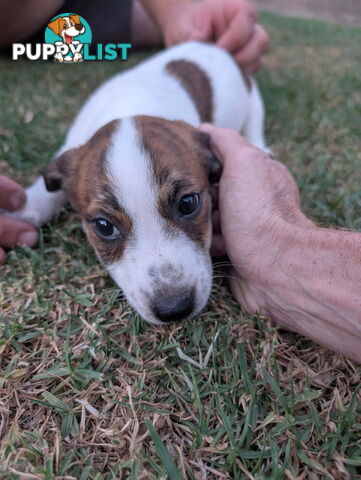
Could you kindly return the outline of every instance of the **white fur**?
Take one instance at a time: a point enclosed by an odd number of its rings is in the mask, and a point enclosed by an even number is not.
[[[121,260],[106,266],[111,276],[122,289],[128,300],[149,323],[162,324],[152,313],[150,303],[153,297],[151,270],[158,275],[158,282],[175,293],[193,285],[195,292],[195,308],[192,316],[201,311],[207,302],[211,288],[211,265],[210,258],[197,248],[195,244],[180,230],[175,235],[169,236],[166,229],[166,220],[162,218],[157,209],[158,189],[149,158],[141,148],[141,140],[131,118],[121,121],[120,129],[113,135],[113,143],[107,154],[107,175],[113,192],[122,207],[133,223],[131,238],[123,253]],[[172,274],[170,278],[164,277],[161,272],[168,265],[172,265]]]
[[[243,133],[253,143],[261,149],[267,150],[263,133],[263,123],[264,117],[263,104],[256,83],[252,82],[251,95],[248,91],[243,77],[230,55],[217,47],[200,43],[190,42],[171,48],[160,53],[130,70],[116,75],[100,86],[90,97],[83,106],[70,129],[63,145],[56,154],[58,155],[69,149],[83,144],[101,127],[111,120],[139,115],[151,115],[173,120],[183,120],[194,126],[199,126],[200,120],[197,110],[192,100],[177,80],[163,69],[170,60],[185,59],[197,63],[209,76],[213,87],[214,124],[220,127],[231,128]],[[43,181],[39,180],[28,191],[28,203],[21,211],[11,215],[16,218],[36,219],[30,222],[39,228],[54,216],[65,201],[64,195],[58,192],[52,193],[46,192]],[[34,215],[34,211],[39,211],[38,216]]]
[[[198,128],[201,122],[197,110],[191,98],[175,77],[166,72],[165,67],[169,61],[186,59],[194,62],[201,67],[211,80],[213,92],[213,123],[217,126],[242,131],[252,112],[252,104],[255,103],[261,106],[261,115],[255,118],[253,128],[259,131],[257,147],[262,148],[266,147],[263,137],[263,105],[254,81],[251,96],[248,90],[242,74],[230,55],[217,47],[200,43],[190,42],[171,48],[160,53],[132,69],[114,76],[98,88],[83,106],[68,133],[62,150],[78,146],[86,142],[96,130],[111,120],[139,115],[150,115],[172,120],[182,120]]]

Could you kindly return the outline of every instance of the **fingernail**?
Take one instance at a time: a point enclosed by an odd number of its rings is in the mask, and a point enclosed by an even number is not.
[[[38,237],[38,235],[36,231],[28,231],[20,234],[17,240],[18,247],[19,246],[33,246],[37,243]]]
[[[15,192],[11,194],[9,200],[10,204],[14,210],[20,209],[23,205],[25,201],[25,197],[24,193],[20,192]]]

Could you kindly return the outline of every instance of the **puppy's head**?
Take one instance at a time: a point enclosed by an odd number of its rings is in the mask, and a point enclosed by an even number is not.
[[[182,122],[164,120],[152,117],[139,116],[130,119],[116,120],[101,128],[85,145],[64,153],[49,166],[44,177],[49,190],[64,188],[75,209],[82,215],[85,230],[100,259],[133,306],[147,321],[156,324],[191,318],[203,309],[210,293],[212,276],[209,251],[211,240],[211,200],[209,190],[209,174],[214,178],[220,173],[220,165],[208,148],[209,136]]]
[[[85,28],[81,22],[79,15],[71,15],[69,16],[59,17],[54,20],[48,24],[48,27],[57,35],[61,36],[65,43],[71,43],[72,38],[82,34],[85,32]]]

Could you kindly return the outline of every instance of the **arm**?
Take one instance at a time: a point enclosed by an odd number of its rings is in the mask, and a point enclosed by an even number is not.
[[[281,325],[304,335],[329,348],[361,362],[361,234],[339,230],[318,228],[302,213],[296,183],[286,168],[249,144],[235,132],[204,126],[204,130],[211,134],[213,149],[224,165],[219,192],[219,208],[222,236],[215,237],[219,250],[221,242],[233,265],[235,278],[231,280],[231,288],[235,297],[245,309],[253,313],[258,312],[274,320]]]
[[[233,291],[237,299],[243,304],[250,304],[257,310],[288,329],[298,332],[329,348],[361,362],[361,234],[313,227],[305,229],[284,224],[277,257],[269,260],[269,269],[259,273],[249,284],[242,287],[242,281],[233,285]]]
[[[65,1],[63,0],[48,0],[45,2],[42,0],[11,0],[11,2],[4,1],[0,2],[0,17],[3,21],[0,31],[0,48],[7,47],[13,43],[22,41],[39,30],[46,21],[52,17]]]

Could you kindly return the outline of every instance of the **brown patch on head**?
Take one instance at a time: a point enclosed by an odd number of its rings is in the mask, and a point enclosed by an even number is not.
[[[173,76],[178,79],[181,84],[191,97],[196,107],[200,117],[201,122],[207,122],[211,123],[213,118],[213,94],[211,82],[208,76],[196,63],[185,60],[173,60],[166,65],[166,71]]]
[[[143,147],[150,158],[159,191],[158,209],[162,217],[166,220],[170,236],[177,229],[181,228],[187,235],[204,248],[208,245],[211,208],[211,201],[209,192],[208,171],[208,151],[207,147],[208,136],[191,126],[181,121],[170,121],[158,118],[143,116],[137,116],[136,125],[139,132]],[[177,208],[180,199],[185,195],[193,194],[198,193],[201,198],[201,207],[198,214],[191,218],[185,218],[180,215]]]
[[[120,260],[124,252],[132,227],[132,222],[128,215],[122,209],[117,202],[114,196],[109,192],[102,202],[98,206],[95,200],[92,207],[99,210],[94,210],[93,218],[102,218],[111,222],[120,232],[120,236],[113,240],[107,240],[98,236],[95,230],[93,222],[84,222],[84,229],[90,242],[91,242],[104,264],[110,264]]]
[[[63,189],[66,193],[75,210],[79,213],[84,221],[84,228],[88,237],[104,263],[110,263],[117,260],[122,256],[132,224],[130,219],[121,208],[112,192],[106,173],[105,159],[107,150],[111,144],[113,134],[120,124],[120,120],[114,120],[98,130],[89,141],[82,146],[65,152],[47,167],[44,177],[45,183],[50,191]],[[92,221],[96,218],[103,218],[111,222],[120,232],[121,236],[114,240],[103,240],[95,232]]]

